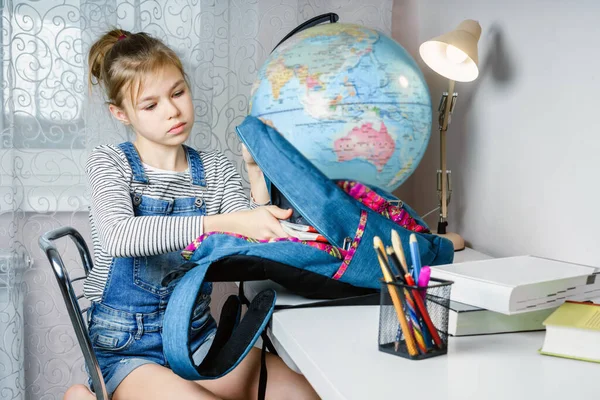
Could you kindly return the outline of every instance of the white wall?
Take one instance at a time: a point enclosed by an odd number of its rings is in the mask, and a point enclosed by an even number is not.
[[[394,10],[394,26],[417,26],[411,31],[394,29],[395,38],[412,52],[421,66],[430,87],[434,106],[448,82],[431,71],[415,53],[418,43],[453,29],[465,18],[479,20],[483,30],[479,44],[480,78],[473,83],[457,83],[458,103],[448,133],[448,166],[452,171],[454,190],[449,213],[450,230],[459,232],[473,248],[495,256],[531,254],[600,266],[600,214],[596,206],[600,197],[600,180],[598,175],[600,156],[600,131],[598,127],[600,87],[598,80],[600,68],[600,2],[593,0],[562,1],[554,0],[452,0],[397,0]],[[417,170],[406,184],[411,191],[407,199],[421,214],[433,208],[436,202],[435,171],[438,166],[438,139],[436,122],[428,151]],[[427,220],[435,227],[436,216]]]

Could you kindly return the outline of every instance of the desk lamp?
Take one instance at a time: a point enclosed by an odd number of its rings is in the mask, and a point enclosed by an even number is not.
[[[447,213],[452,191],[451,184],[451,171],[447,170],[446,161],[446,133],[450,119],[456,103],[457,95],[454,91],[455,81],[462,82],[469,82],[475,80],[479,74],[478,65],[478,55],[477,44],[481,34],[481,28],[478,22],[473,20],[465,20],[459,24],[455,30],[424,42],[419,48],[419,52],[424,62],[433,70],[444,77],[449,79],[449,90],[442,94],[438,108],[439,116],[440,148],[440,168],[437,172],[437,188],[440,206],[437,234],[450,239],[453,243],[455,251],[464,249],[464,240],[459,234],[447,231]]]

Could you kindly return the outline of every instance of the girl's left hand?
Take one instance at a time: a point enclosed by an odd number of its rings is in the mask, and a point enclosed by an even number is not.
[[[248,168],[249,167],[253,167],[257,165],[253,158],[248,151],[245,145],[243,143],[242,146],[242,152],[243,158]]]

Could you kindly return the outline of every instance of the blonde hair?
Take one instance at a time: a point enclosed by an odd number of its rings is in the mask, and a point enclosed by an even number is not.
[[[88,59],[89,75],[88,83],[90,90],[94,84],[100,84],[105,90],[109,102],[121,108],[122,106],[126,90],[129,89],[130,99],[134,105],[142,89],[142,79],[147,73],[156,72],[168,66],[174,66],[179,70],[187,83],[187,79],[180,59],[173,50],[172,50],[161,41],[143,32],[133,33],[119,29],[113,29],[105,34],[91,46]]]

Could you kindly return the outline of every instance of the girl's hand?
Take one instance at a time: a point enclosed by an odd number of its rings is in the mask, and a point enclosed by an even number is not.
[[[242,153],[244,161],[249,169],[256,166],[257,168],[257,165],[253,158],[248,151],[245,145],[243,143],[242,146]]]
[[[283,219],[287,219],[291,217],[292,213],[292,209],[282,209],[276,206],[265,206],[251,210],[239,212],[239,224],[238,233],[260,240],[287,237],[289,236],[282,228],[279,221]]]
[[[264,206],[251,210],[247,210],[231,213],[208,216],[204,217],[204,232],[212,232],[212,231],[237,233],[245,236],[261,240],[285,237],[289,237],[282,228],[278,220],[290,218],[293,212],[291,209],[285,210],[273,205],[269,206]]]

